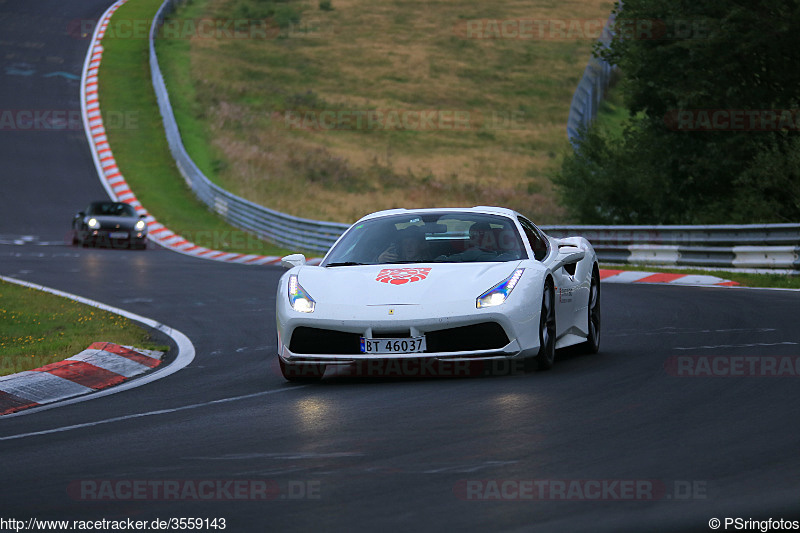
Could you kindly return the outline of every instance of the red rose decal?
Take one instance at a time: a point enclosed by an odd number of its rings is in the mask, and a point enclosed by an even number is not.
[[[398,285],[424,280],[428,275],[431,269],[432,268],[396,268],[394,269],[382,269],[376,278],[376,281]]]

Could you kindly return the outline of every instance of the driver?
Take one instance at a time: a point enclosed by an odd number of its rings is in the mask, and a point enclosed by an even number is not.
[[[415,226],[412,226],[400,231],[397,240],[394,242],[378,256],[378,263],[410,262],[422,262],[430,260],[429,253],[427,244],[423,230]]]
[[[469,239],[467,242],[467,249],[462,252],[450,255],[449,257],[441,257],[442,260],[457,262],[475,262],[496,260],[498,256],[497,244],[492,230],[488,222],[475,222],[469,229]]]

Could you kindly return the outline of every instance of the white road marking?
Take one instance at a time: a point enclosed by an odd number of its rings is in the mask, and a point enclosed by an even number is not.
[[[20,246],[24,245],[45,246],[62,246],[68,244],[64,241],[41,241],[38,236],[30,235],[12,235],[2,234],[0,237],[0,245],[11,245]]]
[[[64,432],[92,427],[117,422],[153,416],[168,414],[210,406],[259,397],[304,388],[309,385],[300,385],[291,387],[266,391],[194,404],[174,408],[151,411],[122,416],[90,422],[65,426],[44,430],[0,437],[0,441],[4,441]]]
[[[259,459],[293,460],[306,459],[320,459],[339,458],[362,457],[366,454],[359,452],[331,452],[327,453],[305,452],[277,452],[275,453],[251,453],[229,454],[218,456],[203,456],[185,457],[184,459],[194,460],[217,461],[234,461],[245,460],[249,461]]]
[[[637,336],[668,335],[692,335],[701,334],[732,333],[736,332],[741,333],[761,333],[777,331],[775,328],[748,328],[726,329],[704,329],[700,330],[690,329],[682,329],[670,327],[666,327],[650,331],[637,331],[613,333],[607,333],[606,336],[614,337]]]
[[[798,345],[800,343],[791,341],[782,341],[784,342],[764,343],[731,344],[712,345],[689,347],[675,347],[674,350],[695,350],[710,349],[733,348],[767,347],[775,346],[794,345]]]

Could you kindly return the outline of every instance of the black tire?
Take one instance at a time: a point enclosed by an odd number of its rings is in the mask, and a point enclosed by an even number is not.
[[[596,266],[593,270],[590,287],[588,303],[588,334],[587,341],[580,345],[582,353],[593,354],[599,352],[601,327],[601,302],[600,281],[599,272]]]
[[[317,382],[321,380],[327,366],[323,364],[292,364],[286,363],[279,357],[279,362],[282,375],[287,381],[307,383],[312,382]]]
[[[552,368],[555,360],[556,326],[555,301],[555,292],[552,279],[548,278],[545,283],[543,291],[542,306],[540,316],[539,335],[540,347],[539,352],[535,358],[536,366],[536,370],[548,370]]]

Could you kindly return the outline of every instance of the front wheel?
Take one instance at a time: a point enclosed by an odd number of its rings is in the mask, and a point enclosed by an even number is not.
[[[588,330],[587,339],[581,346],[583,353],[593,354],[599,352],[601,326],[600,287],[600,279],[598,270],[595,268],[592,274],[588,302]]]
[[[555,358],[556,326],[555,299],[555,293],[552,279],[548,278],[545,283],[543,291],[542,304],[540,316],[539,335],[540,347],[539,352],[535,358],[536,366],[537,370],[548,370],[552,368]]]
[[[279,356],[279,362],[281,373],[286,380],[292,382],[316,382],[322,379],[326,368],[325,364],[292,364],[284,362]]]

